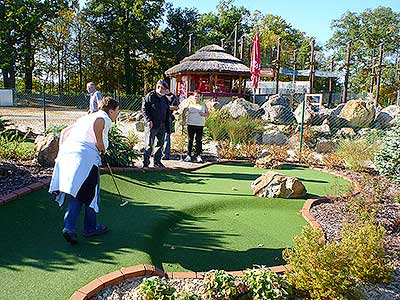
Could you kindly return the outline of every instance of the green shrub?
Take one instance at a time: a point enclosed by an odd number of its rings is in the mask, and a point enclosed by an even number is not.
[[[128,143],[127,139],[118,128],[116,125],[112,125],[109,132],[109,146],[107,151],[109,159],[108,159],[111,166],[120,167],[124,167],[131,166],[133,162],[140,154],[130,147]]]
[[[175,299],[178,300],[199,300],[203,299],[201,297],[190,292],[188,292],[182,291],[184,292],[175,293]]]
[[[60,137],[61,131],[67,127],[67,125],[53,125],[49,127],[48,127],[45,132],[45,135],[52,135],[54,139],[59,139]]]
[[[223,270],[218,270],[214,272],[210,272],[206,274],[204,279],[205,283],[205,288],[207,296],[207,299],[220,300],[224,300],[239,299],[241,295],[246,293],[243,283],[235,276],[232,275]]]
[[[6,130],[0,133],[0,159],[5,160],[31,160],[35,158],[35,153],[34,144],[25,142],[27,136],[29,132],[22,137],[18,135],[18,131]]]
[[[291,290],[290,286],[287,280],[273,272],[270,269],[263,267],[244,271],[243,282],[247,288],[252,299],[279,299],[281,300],[290,298]]]
[[[364,139],[359,139],[357,140],[343,140],[340,142],[336,153],[345,163],[346,168],[355,171],[368,171],[368,164],[374,161],[375,154],[380,148],[380,144],[370,144]]]
[[[145,297],[146,300],[175,300],[175,289],[167,279],[154,276],[149,278],[144,278],[142,282],[139,286],[139,291],[141,295]]]
[[[236,144],[247,143],[255,140],[256,134],[262,132],[263,128],[261,124],[259,119],[248,117],[240,117],[236,119],[232,118],[227,120],[225,124],[229,139],[231,143]]]
[[[209,116],[206,119],[205,131],[206,135],[210,136],[214,141],[220,141],[228,139],[228,134],[227,129],[226,122],[232,119],[233,119],[228,111],[220,109],[218,109],[210,112]]]
[[[360,286],[365,283],[372,282],[385,282],[389,279],[392,268],[388,264],[385,258],[385,251],[383,247],[383,241],[384,229],[371,221],[363,222],[359,221],[344,226],[341,241],[325,244],[323,240],[323,234],[321,230],[309,226],[305,227],[300,237],[294,237],[295,245],[293,249],[285,249],[284,256],[288,263],[288,270],[286,274],[289,282],[297,293],[307,298],[314,299],[361,299],[362,295]]]
[[[383,140],[382,147],[380,151],[376,154],[375,159],[375,164],[380,174],[386,176],[393,179],[398,182],[400,182],[400,118],[397,118],[395,125],[392,129],[387,132]]]
[[[139,139],[134,130],[130,130],[132,131],[129,131],[127,136],[126,139],[127,140],[127,144],[129,147],[134,148],[136,146],[139,141]]]

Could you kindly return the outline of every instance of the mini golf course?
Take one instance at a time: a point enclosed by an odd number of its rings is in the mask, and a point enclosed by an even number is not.
[[[226,163],[213,165],[193,171],[137,172],[115,174],[118,185],[124,199],[130,202],[124,207],[119,207],[119,199],[110,175],[102,175],[101,187],[102,205],[98,221],[109,226],[112,232],[99,238],[85,239],[80,235],[78,245],[72,246],[66,243],[61,234],[64,208],[59,208],[52,200],[52,196],[43,189],[0,207],[0,224],[1,228],[0,243],[0,299],[14,300],[49,299],[68,299],[74,291],[95,278],[123,267],[140,264],[151,264],[168,271],[206,271],[212,269],[238,270],[250,267],[254,264],[271,266],[283,264],[281,254],[282,250],[293,245],[292,237],[299,234],[306,223],[299,212],[306,199],[271,199],[252,196],[250,183],[266,170],[253,168],[250,163]],[[337,188],[346,186],[350,183],[325,172],[299,167],[287,166],[277,172],[299,178],[305,185],[308,191],[307,198],[337,193]],[[332,191],[332,186],[336,186],[336,191]]]

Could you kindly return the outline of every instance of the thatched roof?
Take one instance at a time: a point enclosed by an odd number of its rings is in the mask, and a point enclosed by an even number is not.
[[[217,45],[210,45],[202,48],[192,55],[183,59],[179,64],[172,67],[164,73],[168,76],[172,76],[182,73],[207,73],[230,74],[235,74],[239,75],[250,76],[250,69],[237,58],[225,52],[223,48]]]

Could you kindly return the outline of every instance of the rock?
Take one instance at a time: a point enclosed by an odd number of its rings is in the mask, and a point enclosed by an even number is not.
[[[268,145],[277,145],[281,146],[287,144],[288,138],[285,134],[279,131],[275,130],[269,130],[271,131],[267,131],[263,132],[262,139],[262,143]]]
[[[145,130],[144,122],[142,121],[136,121],[134,124],[135,131],[142,132],[146,131]]]
[[[272,171],[270,171],[258,177],[251,185],[253,191],[253,195],[256,195],[260,197],[277,198],[298,198],[306,195],[307,192],[305,187],[300,180],[294,177],[288,176],[283,175]]]
[[[17,170],[16,166],[12,164],[4,163],[0,163],[0,177],[4,177],[9,176]]]
[[[376,118],[373,124],[373,127],[377,129],[385,129],[391,126],[392,124],[391,122],[398,116],[400,115],[400,106],[395,105],[391,105],[383,109],[378,113]]]
[[[330,137],[331,135],[331,131],[329,125],[326,123],[322,124],[324,125],[317,126],[313,126],[311,127],[311,131],[317,135],[317,136],[322,137]]]
[[[373,103],[360,99],[358,100],[352,100],[348,101],[340,112],[339,116],[347,121],[348,121],[350,127],[356,128],[365,127],[369,127],[373,121],[375,117],[375,109]]]
[[[52,134],[50,134],[46,136],[38,136],[35,140],[35,147],[36,155],[38,162],[41,166],[48,167],[53,167],[59,150],[59,139],[54,137]]]
[[[276,105],[272,106],[268,106],[264,108],[265,114],[265,116],[268,116],[268,121],[274,124],[280,124],[287,125],[292,123],[296,120],[295,119],[294,115],[290,108],[291,107],[280,105]]]
[[[339,129],[336,134],[336,136],[342,138],[351,139],[355,137],[356,135],[356,133],[353,128],[345,127],[340,129]]]
[[[233,118],[237,118],[242,116],[245,117],[254,117],[261,116],[260,111],[260,107],[256,104],[254,104],[242,98],[239,98],[223,106],[222,109],[226,110],[230,113]]]
[[[278,105],[287,107],[291,107],[287,98],[277,94],[269,97],[268,99],[261,107],[265,109],[265,107],[269,107]]]
[[[307,125],[321,125],[323,121],[318,113],[312,105],[306,102],[304,110],[304,124]],[[298,124],[301,124],[302,120],[302,113],[303,105],[304,104],[300,103],[294,112],[294,116]]]
[[[329,153],[336,151],[337,144],[338,143],[333,141],[324,139],[319,139],[316,144],[315,151],[318,153],[326,154]]]

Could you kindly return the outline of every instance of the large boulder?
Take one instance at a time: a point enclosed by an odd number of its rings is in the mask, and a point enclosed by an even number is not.
[[[295,120],[294,115],[290,107],[289,102],[286,97],[281,97],[278,95],[272,95],[261,107],[265,113],[262,118],[274,124],[281,124],[285,125],[293,123]]]
[[[44,136],[38,136],[35,140],[35,148],[37,160],[40,165],[46,167],[53,167],[59,150],[59,139],[55,137],[51,134]]]
[[[349,126],[356,128],[365,127],[369,127],[374,120],[375,116],[375,109],[373,103],[360,99],[356,100],[352,100],[348,101],[340,112],[339,116],[348,122]]]
[[[256,179],[251,185],[253,191],[253,195],[256,195],[260,197],[277,198],[297,198],[305,196],[307,192],[305,187],[300,180],[294,177],[288,176],[283,175],[272,171],[269,171]]]
[[[316,143],[315,150],[318,154],[319,153],[325,154],[335,152],[337,148],[338,142],[336,141],[329,140],[322,138],[323,139],[318,139]]]
[[[316,108],[312,105],[307,102],[305,103],[304,112],[304,124],[312,126],[313,125],[321,125],[324,119],[321,114],[319,114]],[[302,117],[303,103],[300,103],[294,112],[294,116],[298,124],[301,124],[302,120]]]
[[[396,105],[391,105],[381,110],[377,115],[375,120],[373,124],[373,127],[377,129],[385,129],[391,126],[393,121],[396,117],[400,115],[400,106]]]
[[[262,143],[266,145],[277,145],[279,146],[286,145],[288,141],[288,137],[283,133],[277,130],[269,130],[271,131],[267,131],[263,132],[262,137]]]
[[[222,109],[226,110],[230,113],[233,118],[237,118],[242,116],[245,117],[254,117],[261,116],[260,112],[260,108],[258,104],[254,104],[242,98],[238,98],[227,104],[222,107]]]
[[[7,163],[4,163],[0,162],[0,178],[9,176],[17,170],[17,167],[15,165]]]

